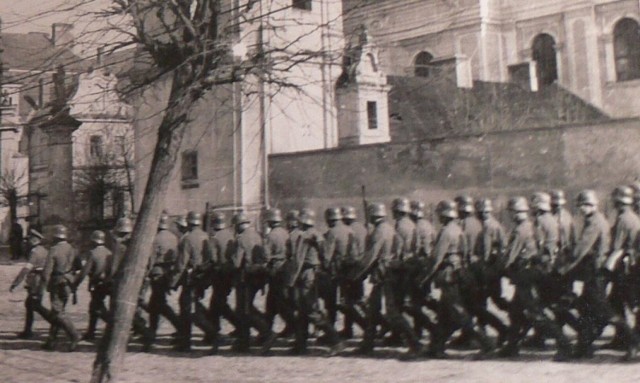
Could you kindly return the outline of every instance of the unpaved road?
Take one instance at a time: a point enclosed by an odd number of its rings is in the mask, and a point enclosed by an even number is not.
[[[285,356],[286,342],[279,342],[272,357],[235,356],[230,353],[228,343],[222,347],[220,356],[207,356],[205,347],[197,336],[195,351],[190,354],[180,354],[170,351],[168,335],[174,330],[167,326],[162,326],[160,344],[150,355],[138,352],[139,344],[133,343],[127,356],[120,381],[137,383],[146,382],[160,383],[167,382],[302,382],[306,383],[325,382],[329,383],[350,381],[357,382],[480,382],[494,383],[509,382],[564,382],[573,383],[596,382],[640,382],[640,363],[624,364],[616,362],[621,354],[616,352],[599,352],[596,358],[587,362],[557,363],[550,361],[552,352],[526,352],[517,360],[472,361],[468,352],[452,352],[453,360],[433,361],[426,360],[402,362],[395,359],[402,349],[379,349],[373,358],[345,357],[325,358],[323,347],[314,347],[310,356],[300,357]],[[12,279],[19,270],[18,266],[0,266],[0,382],[88,382],[96,346],[84,341],[77,352],[69,353],[62,351],[51,352],[41,351],[38,347],[46,335],[47,325],[41,318],[36,321],[37,338],[29,341],[17,340],[15,335],[22,327],[23,307],[20,301],[25,294],[21,291],[11,294],[7,290]],[[74,322],[81,331],[85,329],[88,295],[83,284],[78,305],[69,307]]]

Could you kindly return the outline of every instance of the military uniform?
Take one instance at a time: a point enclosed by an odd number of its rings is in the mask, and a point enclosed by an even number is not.
[[[529,219],[525,219],[517,224],[511,234],[507,251],[507,274],[515,286],[514,296],[509,307],[510,328],[506,346],[501,351],[501,356],[516,356],[519,352],[519,342],[529,328],[533,327],[540,336],[555,338],[558,351],[555,358],[559,360],[567,359],[570,352],[570,343],[562,332],[562,328],[544,312],[544,302],[541,298],[541,291],[546,281],[544,277],[545,270],[541,262],[535,234],[535,228]]]
[[[72,294],[73,273],[77,270],[81,268],[80,260],[74,248],[64,239],[57,242],[50,248],[42,274],[41,289],[41,293],[46,288],[50,293],[52,324],[50,329],[48,341],[45,343],[45,347],[49,348],[53,347],[53,343],[57,337],[58,330],[62,328],[72,341],[70,348],[72,351],[80,338],[72,322],[65,314],[65,307],[69,298]]]
[[[410,252],[403,249],[403,239],[396,235],[394,228],[383,219],[376,223],[372,233],[368,236],[365,257],[368,261],[364,264],[365,270],[370,269],[373,288],[367,300],[367,324],[360,352],[370,352],[373,348],[373,343],[375,336],[375,328],[378,322],[377,317],[381,315],[382,296],[385,302],[385,318],[393,332],[402,337],[407,343],[412,353],[417,352],[421,347],[419,342],[410,325],[402,315],[402,297],[400,293],[403,280],[401,273],[402,267],[401,254]],[[372,267],[366,264],[370,263]]]
[[[297,353],[306,353],[309,323],[313,323],[315,327],[323,331],[329,344],[334,345],[339,344],[339,336],[327,318],[326,314],[320,310],[318,303],[317,284],[317,272],[321,265],[322,254],[324,245],[324,239],[322,234],[311,226],[302,231],[295,245],[296,251],[295,255],[297,268],[292,276],[294,291],[294,297],[298,314],[295,323],[295,342],[292,352]]]
[[[265,238],[265,250],[268,263],[269,279],[269,288],[266,301],[266,315],[269,327],[272,328],[275,316],[279,314],[283,319],[289,328],[293,328],[294,324],[294,311],[292,307],[293,301],[289,288],[286,284],[285,277],[285,264],[287,260],[287,249],[289,238],[289,232],[281,226],[277,226],[272,228]]]
[[[180,330],[180,325],[178,316],[167,302],[167,296],[170,292],[171,274],[173,268],[176,264],[178,253],[178,238],[169,229],[161,229],[157,233],[152,246],[152,254],[149,262],[150,266],[148,276],[150,281],[151,293],[148,304],[149,320],[149,328],[152,341],[157,333],[160,319],[160,316],[164,316],[174,327],[176,330]]]
[[[318,282],[319,293],[324,302],[324,306],[328,314],[328,319],[332,326],[336,322],[338,298],[338,284],[341,284],[340,291],[341,295],[348,294],[349,287],[342,282],[345,269],[351,266],[348,262],[353,259],[351,253],[358,250],[352,249],[352,246],[356,246],[352,231],[350,227],[345,225],[340,221],[336,221],[325,234],[324,246],[322,264],[317,276]],[[348,301],[354,301],[351,296]]]
[[[264,287],[266,280],[266,255],[262,239],[253,227],[248,227],[242,232],[236,234],[236,247],[233,256],[233,263],[237,271],[236,290],[236,312],[237,310],[239,336],[234,347],[235,351],[244,352],[249,351],[250,333],[250,328],[254,327],[259,331],[261,338],[266,339],[271,333],[270,327],[254,304],[255,295]]]
[[[606,299],[606,277],[602,268],[610,248],[610,231],[608,222],[602,213],[596,211],[592,215],[585,217],[585,223],[581,234],[577,241],[576,245],[574,261],[562,271],[578,280],[582,280],[585,284],[577,305],[581,315],[582,328],[580,328],[576,356],[590,356],[592,343],[600,335],[607,324],[613,325],[620,336],[620,340],[629,352],[628,357],[634,356],[638,339],[626,322],[624,316],[619,315],[612,307]]]
[[[238,318],[235,311],[228,305],[228,298],[232,291],[234,284],[235,272],[232,259],[232,255],[235,250],[235,236],[233,230],[229,228],[224,228],[215,232],[211,239],[211,246],[214,265],[213,286],[209,309],[209,317],[215,329],[219,332],[221,328],[220,320],[221,316],[231,323],[236,329],[238,326]]]
[[[25,279],[25,288],[28,294],[25,303],[26,312],[24,329],[20,336],[23,338],[29,338],[33,335],[32,328],[34,317],[34,312],[38,313],[46,320],[51,323],[51,311],[45,308],[42,304],[42,294],[40,287],[42,277],[42,273],[48,257],[48,252],[46,248],[39,243],[30,250],[27,264],[13,282],[11,286],[11,290],[18,286]]]
[[[103,245],[98,245],[89,251],[86,262],[81,271],[76,277],[74,283],[75,288],[80,285],[84,278],[88,275],[89,279],[88,291],[90,291],[91,299],[89,305],[89,325],[84,337],[86,339],[93,339],[95,335],[96,325],[99,318],[108,323],[110,320],[105,302],[111,291],[111,287],[109,283],[109,266],[111,262],[112,252]]]
[[[181,286],[181,291],[179,299],[181,332],[179,331],[180,341],[176,348],[189,351],[191,344],[191,337],[192,323],[202,329],[208,337],[214,338],[216,332],[213,326],[206,317],[204,308],[199,301],[203,292],[199,287],[200,280],[194,277],[200,274],[203,267],[210,263],[212,258],[209,237],[199,226],[191,226],[190,231],[180,239],[176,269],[172,284],[174,287]]]

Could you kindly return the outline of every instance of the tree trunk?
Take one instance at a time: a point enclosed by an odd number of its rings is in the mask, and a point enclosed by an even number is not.
[[[189,73],[177,69],[173,75],[168,103],[160,126],[149,176],[130,244],[117,273],[115,284],[116,288],[112,297],[110,313],[113,319],[107,326],[95,359],[91,379],[92,383],[116,382],[123,363],[130,334],[131,326],[137,304],[138,295],[144,279],[147,265],[149,260],[160,214],[164,207],[165,197],[187,124],[187,116],[196,98],[189,93]]]

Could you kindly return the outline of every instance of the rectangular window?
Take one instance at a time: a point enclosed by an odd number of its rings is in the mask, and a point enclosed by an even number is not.
[[[312,10],[312,0],[292,0],[292,6],[294,9],[298,9],[310,11]]]
[[[378,128],[377,111],[377,102],[373,101],[368,101],[367,104],[368,130],[374,130]]]
[[[187,151],[184,151],[182,155],[182,182],[190,182],[197,181],[198,177],[198,152],[195,150],[191,150]]]
[[[93,135],[91,136],[90,137],[90,154],[91,158],[99,158],[103,156],[103,140],[102,136],[98,135]]]

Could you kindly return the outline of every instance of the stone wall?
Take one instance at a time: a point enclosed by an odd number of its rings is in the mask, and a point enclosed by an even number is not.
[[[612,188],[621,183],[628,183],[640,176],[640,119],[628,119],[590,125],[573,125],[525,130],[514,132],[498,132],[485,135],[473,135],[399,143],[384,144],[286,155],[271,155],[270,160],[270,188],[271,204],[285,209],[312,206],[320,211],[329,206],[351,204],[361,208],[361,187],[365,186],[368,201],[388,202],[398,196],[421,199],[431,206],[443,198],[452,198],[463,192],[476,196],[488,196],[495,198],[498,206],[503,206],[509,196],[517,194],[530,195],[534,190],[557,188],[564,188],[572,199],[581,188],[595,188],[604,201]]]

